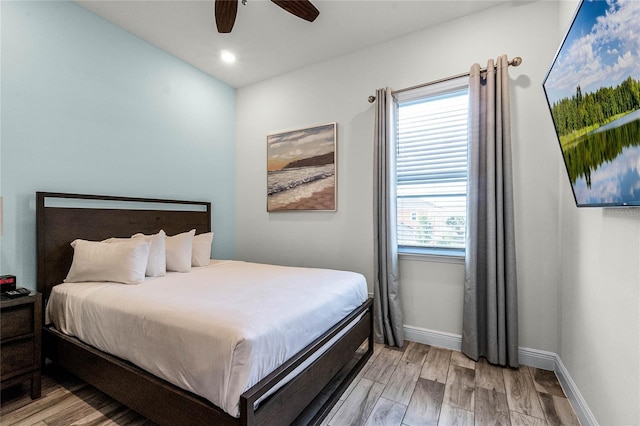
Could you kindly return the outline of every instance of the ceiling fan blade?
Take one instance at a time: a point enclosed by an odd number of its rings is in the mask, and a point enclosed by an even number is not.
[[[234,25],[237,13],[238,4],[238,0],[215,0],[215,15],[216,25],[219,33],[230,33]]]
[[[307,21],[312,22],[316,19],[319,14],[319,10],[308,0],[271,0],[276,4],[288,12],[298,17]]]

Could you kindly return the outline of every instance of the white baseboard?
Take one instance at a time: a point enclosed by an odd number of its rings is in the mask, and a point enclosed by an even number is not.
[[[598,422],[595,418],[563,363],[558,354],[554,353],[530,348],[520,347],[518,352],[519,362],[524,365],[546,370],[554,371],[558,377],[568,398],[582,425],[590,425],[597,426]],[[461,350],[461,335],[409,326],[403,326],[406,341],[407,340],[429,345],[441,347],[448,349],[459,351]]]
[[[592,425],[597,426],[598,422],[589,408],[586,402],[579,391],[569,372],[564,365],[560,357],[556,355],[556,365],[554,370],[568,398],[582,425]]]
[[[518,355],[519,362],[524,365],[540,369],[555,371],[557,357],[559,356],[555,353],[530,348],[520,347],[519,346]]]
[[[456,334],[419,328],[404,325],[403,327],[405,339],[419,343],[436,346],[448,349],[459,351],[461,350],[461,336]]]

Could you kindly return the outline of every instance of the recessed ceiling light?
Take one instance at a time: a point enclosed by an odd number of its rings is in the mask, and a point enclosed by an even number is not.
[[[237,60],[236,59],[235,55],[230,52],[226,50],[223,50],[221,53],[221,58],[224,62],[229,63],[233,63]]]

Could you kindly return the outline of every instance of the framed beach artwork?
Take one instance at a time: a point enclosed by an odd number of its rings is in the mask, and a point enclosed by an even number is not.
[[[640,1],[625,1],[621,0],[593,1],[583,0],[576,11],[573,21],[543,83],[544,89],[576,204],[581,207],[640,206]]]
[[[267,137],[267,212],[286,211],[336,211],[336,152],[337,126],[335,122],[318,126],[269,135]]]

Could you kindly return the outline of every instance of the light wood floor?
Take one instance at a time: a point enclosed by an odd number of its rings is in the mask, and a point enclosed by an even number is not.
[[[483,361],[473,362],[459,352],[408,342],[403,349],[391,348],[377,344],[372,357],[322,424],[331,426],[380,425],[400,426],[429,425],[580,425],[554,373],[524,366],[517,370],[498,368]],[[14,389],[3,392],[0,419],[0,425],[153,425],[149,421],[72,376],[53,371],[43,376],[42,397],[34,402],[29,399],[27,389]]]

